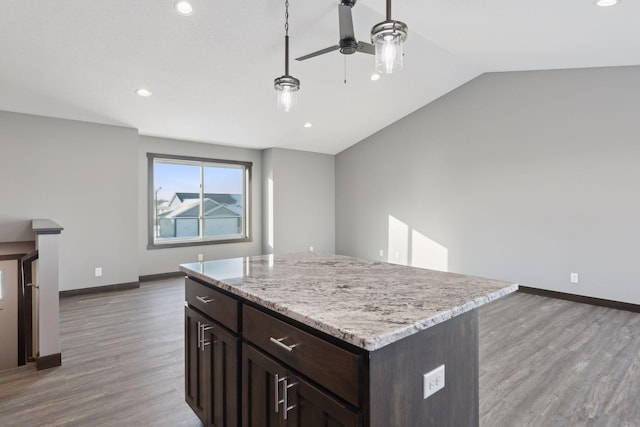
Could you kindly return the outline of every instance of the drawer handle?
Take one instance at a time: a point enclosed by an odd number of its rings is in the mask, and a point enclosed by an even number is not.
[[[286,339],[287,337],[276,339],[272,337],[270,337],[270,341],[275,344],[287,351],[289,352],[293,352],[294,348],[298,346],[298,344],[288,345],[284,344],[282,341]]]
[[[212,298],[205,296],[196,296],[196,299],[201,302],[205,304],[208,304],[216,300],[214,299],[216,298]]]

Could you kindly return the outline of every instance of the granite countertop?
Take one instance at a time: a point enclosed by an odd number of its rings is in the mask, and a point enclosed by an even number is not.
[[[185,273],[349,343],[366,350],[373,351],[517,290],[519,285],[508,282],[371,261],[331,254],[308,252],[294,254],[258,256],[182,264],[179,268]]]

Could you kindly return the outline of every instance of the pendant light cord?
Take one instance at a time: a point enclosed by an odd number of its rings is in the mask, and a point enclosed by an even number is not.
[[[289,13],[288,9],[289,7],[289,0],[285,0],[285,36],[288,37],[289,23],[288,25]]]
[[[289,76],[289,34],[288,36],[289,26],[288,20],[289,18],[289,0],[285,0],[285,76]]]

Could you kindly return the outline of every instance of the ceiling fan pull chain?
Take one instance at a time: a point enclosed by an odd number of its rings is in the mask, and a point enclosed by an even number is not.
[[[344,83],[346,86],[347,82],[347,59],[345,55],[344,57]]]

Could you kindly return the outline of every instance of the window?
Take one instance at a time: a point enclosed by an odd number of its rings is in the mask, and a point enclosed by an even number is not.
[[[230,161],[167,155],[148,153],[149,175],[149,249],[194,245],[249,241],[249,204],[250,200],[251,162]]]

